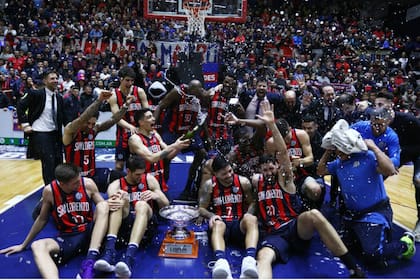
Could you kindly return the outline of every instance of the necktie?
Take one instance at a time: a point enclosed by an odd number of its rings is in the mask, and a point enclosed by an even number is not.
[[[257,99],[257,101],[255,115],[258,115],[259,113],[260,104],[262,100],[261,99]],[[255,117],[256,119],[256,116]]]
[[[328,111],[327,122],[330,123],[331,123],[333,115],[332,107],[328,107]]]
[[[56,105],[56,95],[54,92],[51,97],[52,101],[52,115],[56,131],[57,130],[58,130],[57,118]]]

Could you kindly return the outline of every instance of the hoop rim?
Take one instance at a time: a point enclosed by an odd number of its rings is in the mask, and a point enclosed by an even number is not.
[[[206,14],[205,11],[207,10],[200,7],[194,7],[190,8],[190,7],[188,8],[184,8],[186,12],[186,16],[189,17],[193,16],[194,17],[200,17],[200,15],[204,16],[205,18]]]
[[[201,4],[200,2],[200,6],[189,5],[190,2],[184,2],[182,6],[184,10],[192,11],[193,14],[201,11],[205,11],[209,9],[211,7],[210,2],[211,1],[208,1],[204,4],[206,5],[201,5],[202,3]]]

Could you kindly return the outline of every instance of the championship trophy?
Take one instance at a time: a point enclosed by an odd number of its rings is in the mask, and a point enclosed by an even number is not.
[[[160,215],[166,219],[170,220],[173,228],[166,233],[159,252],[159,256],[165,257],[188,258],[198,258],[198,243],[192,230],[187,230],[186,225],[193,219],[197,218],[199,214],[197,207],[185,205],[170,205],[163,208],[159,211]]]

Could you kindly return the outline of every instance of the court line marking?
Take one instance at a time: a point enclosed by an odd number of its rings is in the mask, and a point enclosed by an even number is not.
[[[43,185],[41,185],[30,192],[24,195],[17,195],[13,198],[9,200],[4,203],[6,206],[1,209],[0,210],[0,215],[2,214],[11,208],[15,206],[19,203],[24,200],[31,195],[38,191],[45,186]]]

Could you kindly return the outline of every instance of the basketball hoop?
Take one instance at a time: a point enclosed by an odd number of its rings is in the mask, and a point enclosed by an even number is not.
[[[195,33],[201,37],[205,37],[205,19],[209,9],[210,5],[210,0],[188,0],[183,2],[183,7],[187,17],[188,33],[191,34]]]

